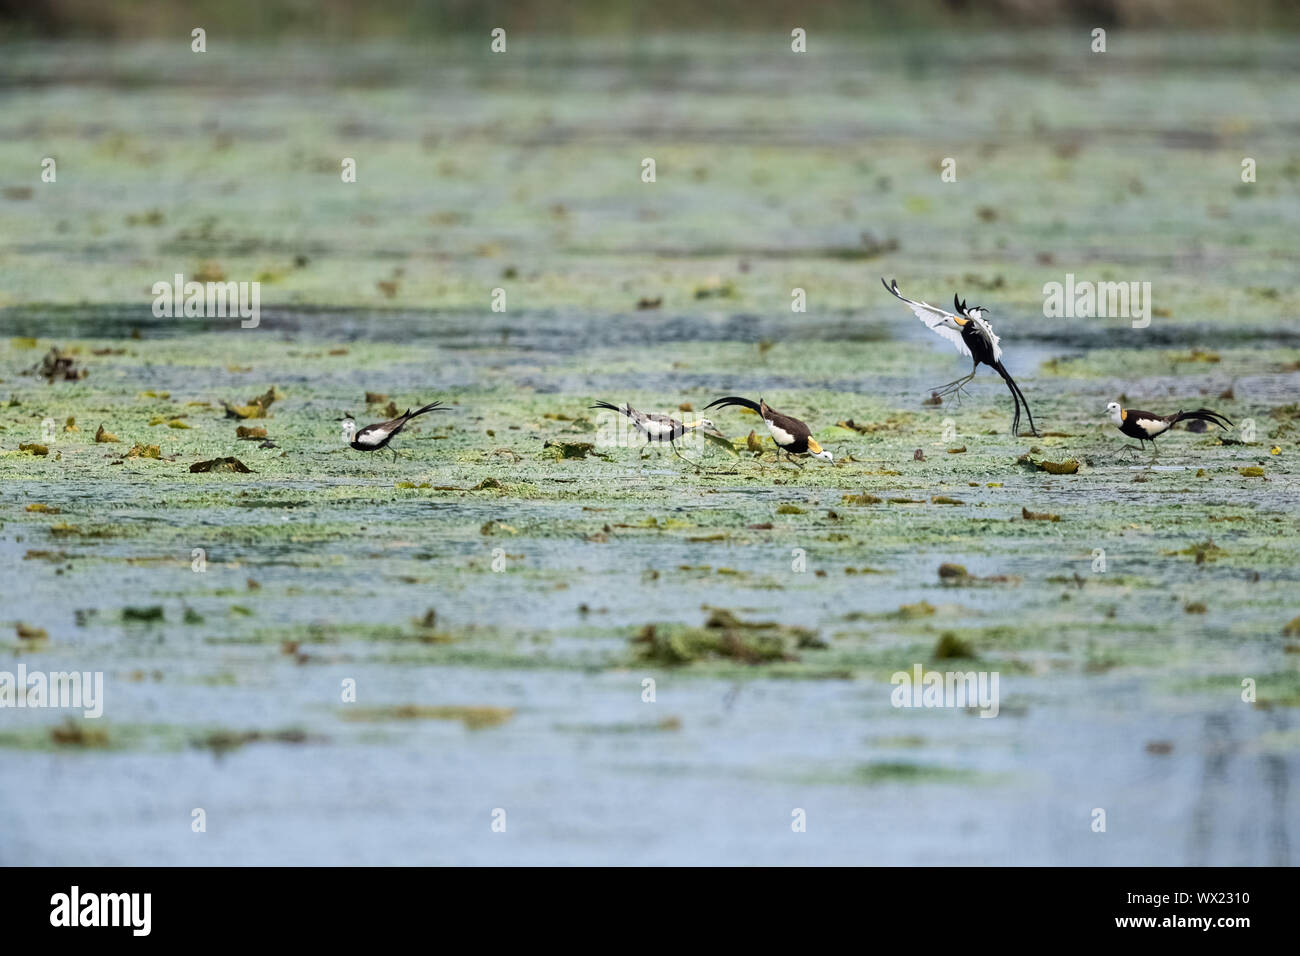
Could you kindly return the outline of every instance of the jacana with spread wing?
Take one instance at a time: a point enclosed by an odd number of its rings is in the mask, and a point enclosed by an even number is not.
[[[1038,435],[1027,401],[1018,386],[1002,363],[1002,350],[998,336],[994,333],[991,324],[984,318],[988,310],[978,306],[969,307],[954,294],[954,313],[921,301],[907,299],[899,292],[896,280],[886,283],[882,276],[881,282],[890,293],[908,305],[919,319],[930,329],[955,345],[960,353],[973,359],[972,373],[935,390],[942,395],[961,390],[974,376],[980,364],[986,364],[999,373],[1006,383],[1015,403],[1012,433],[1018,436],[1022,402],[1029,419],[1031,434]]]

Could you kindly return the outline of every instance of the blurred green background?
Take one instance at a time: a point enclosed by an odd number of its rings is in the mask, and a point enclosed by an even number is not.
[[[204,0],[182,3],[165,0],[0,0],[0,25],[35,35],[140,37],[172,34],[198,26],[244,36],[296,35],[345,37],[430,35],[511,27],[535,33],[672,31],[688,29],[768,30],[775,22],[822,29],[875,31],[908,28],[978,29],[1075,24],[1092,26],[1173,27],[1184,29],[1294,29],[1300,21],[1300,7],[1288,0],[997,0],[878,0],[872,3],[832,0],[797,3],[786,0],[717,0],[703,5],[695,0],[662,0],[652,3],[605,0],[455,0],[448,2],[385,0]]]

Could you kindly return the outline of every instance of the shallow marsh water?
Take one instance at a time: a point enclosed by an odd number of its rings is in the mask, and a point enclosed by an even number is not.
[[[0,667],[105,672],[103,733],[69,744],[62,710],[0,710],[0,863],[1295,863],[1300,689],[1297,517],[1298,224],[1295,48],[1232,38],[1136,39],[1097,68],[1060,36],[1023,35],[965,47],[945,39],[828,45],[810,67],[773,46],[669,38],[614,52],[598,43],[528,47],[502,65],[468,50],[216,51],[203,63],[156,48],[7,47],[0,59],[0,206],[0,566],[8,583]],[[595,398],[693,416],[719,394],[759,395],[810,422],[838,462],[797,469],[697,445],[698,472],[666,451],[616,447],[565,460],[555,444],[598,441]],[[879,289],[879,274],[936,303],[957,291],[990,307],[1044,438],[1010,437],[1007,393],[986,370],[960,406],[924,406],[929,387],[965,372],[964,362]],[[151,283],[206,269],[264,282],[262,324],[153,318]],[[1153,411],[1208,405],[1256,426],[1255,440],[1178,431],[1162,439],[1158,469],[1129,454],[1101,411],[1118,396]],[[1079,277],[1153,282],[1153,323],[1042,318],[1042,283]],[[914,666],[1000,673],[1000,715],[891,707],[891,674]],[[644,629],[686,648],[721,610],[787,642],[780,658],[645,659]],[[384,419],[369,390],[407,408],[440,397],[452,407],[407,429],[396,461],[343,446],[339,418]],[[274,385],[282,393],[260,424],[277,447],[238,439],[221,403],[244,404]],[[27,372],[57,345],[87,377],[50,383]],[[9,171],[56,154],[59,184],[32,185]],[[727,408],[712,416],[741,449],[755,419]],[[190,474],[190,463],[230,454],[251,474]],[[1050,475],[1017,459],[1080,460],[1077,475]],[[339,156],[358,158],[358,184],[339,183]],[[57,423],[44,458],[18,451]],[[1240,156],[1258,156],[1259,182],[1240,184]],[[976,658],[935,658],[946,634]],[[162,459],[122,458],[134,443],[160,445]],[[940,184],[938,161],[958,156],[959,182]],[[789,312],[792,287],[808,289],[809,312]],[[638,180],[645,155],[658,157],[658,183]],[[508,312],[487,311],[492,288],[507,289]],[[792,809],[808,811],[807,833],[791,833]],[[207,810],[207,833],[190,832],[193,808]],[[493,808],[507,810],[507,833],[491,832]],[[1257,681],[1258,703],[1241,701],[1242,679]],[[122,443],[94,442],[101,421]]]

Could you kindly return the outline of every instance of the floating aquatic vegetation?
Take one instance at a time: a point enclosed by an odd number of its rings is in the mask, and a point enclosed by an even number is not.
[[[608,459],[608,456],[595,451],[595,444],[588,442],[546,441],[543,446],[543,454],[555,460],[581,460],[590,456]]]
[[[795,649],[820,648],[826,646],[813,631],[804,628],[784,626],[774,622],[743,622],[728,610],[714,609],[702,628],[672,624],[647,624],[632,640],[642,660],[667,665],[680,665],[707,659],[729,659],[748,664],[795,660]]]
[[[895,615],[901,619],[913,619],[931,616],[935,614],[937,610],[934,606],[925,601],[917,603],[900,605]]]
[[[1055,475],[1074,474],[1078,472],[1080,465],[1079,461],[1073,458],[1060,462],[1056,462],[1043,459],[1036,459],[1030,454],[1022,454],[1017,460],[1017,464],[1027,467],[1048,472]]]
[[[1170,360],[1176,363],[1201,363],[1216,364],[1221,362],[1221,356],[1217,353],[1193,347],[1189,352],[1183,353],[1177,352],[1169,353]]]
[[[222,457],[210,460],[197,462],[191,465],[189,469],[191,473],[223,472],[244,473],[252,473],[250,469],[239,459],[232,457]]]
[[[707,441],[722,449],[734,457],[739,457],[739,454],[730,440],[725,437],[721,432],[714,428],[702,428],[698,432],[703,435]]]
[[[435,609],[429,608],[421,618],[415,620],[416,636],[422,643],[433,644],[446,644],[455,643],[457,639],[453,634],[437,630],[437,617]]]
[[[1058,522],[1060,521],[1060,515],[1046,512],[1033,512],[1022,506],[1022,520],[1028,520]]]
[[[137,443],[127,452],[125,457],[134,459],[137,458],[158,459],[162,458],[160,445],[148,445]]]
[[[734,296],[736,289],[734,283],[729,280],[725,281],[715,275],[696,285],[693,294],[695,299],[720,298],[730,298]]]
[[[71,557],[67,552],[42,549],[28,549],[24,555],[24,560],[44,560],[53,563],[62,563]]]
[[[116,443],[121,440],[114,434],[106,430],[101,422],[96,432],[94,438],[97,443]]]
[[[945,632],[940,637],[931,653],[931,657],[936,660],[953,659],[974,659],[976,655],[971,644],[959,638],[951,632]]]
[[[1228,554],[1226,550],[1216,545],[1210,538],[1207,541],[1190,545],[1186,548],[1178,551],[1167,551],[1162,553],[1172,556],[1178,556],[1182,555],[1193,556],[1196,564],[1200,564],[1213,561]]]
[[[153,622],[165,620],[163,605],[153,605],[151,606],[129,606],[121,608],[121,616],[123,621],[138,622]]]
[[[27,625],[19,621],[15,626],[16,636],[20,639],[26,641],[36,641],[48,639],[48,634],[46,630],[42,628]]]
[[[69,717],[64,723],[51,729],[51,740],[57,745],[61,746],[91,748],[101,748],[109,746],[109,737],[106,729],[90,722]]]
[[[61,513],[61,509],[57,507],[48,505],[43,503],[30,503],[25,508],[26,512],[57,514]]]
[[[233,405],[223,402],[226,417],[239,419],[262,418],[268,417],[268,412],[273,403],[283,397],[283,393],[275,386],[271,386],[265,393],[252,399],[245,405]]]
[[[237,440],[244,440],[265,439],[267,436],[267,431],[265,427],[261,426],[242,426],[237,426],[236,433]]]
[[[854,778],[856,782],[872,785],[891,783],[967,783],[979,778],[978,774],[969,771],[953,768],[923,764],[893,761],[883,761],[869,764],[856,768]]]
[[[459,720],[467,729],[476,730],[498,726],[510,720],[515,714],[515,708],[484,706],[439,706],[402,705],[398,706],[365,708],[349,707],[340,713],[344,720],[374,722],[401,720]]]
[[[841,496],[842,502],[846,504],[863,505],[870,505],[882,503],[883,499],[865,492],[857,494],[845,494]]]
[[[209,749],[219,756],[252,743],[265,742],[300,744],[323,739],[310,737],[306,732],[298,729],[289,729],[278,731],[239,731],[221,730],[208,732],[192,738],[191,745],[200,748]]]
[[[203,262],[193,275],[194,280],[201,283],[214,282],[223,282],[226,278],[226,272],[218,263],[209,260]]]
[[[19,451],[35,456],[41,457],[48,456],[49,452],[48,446],[38,443],[20,443],[19,447]]]

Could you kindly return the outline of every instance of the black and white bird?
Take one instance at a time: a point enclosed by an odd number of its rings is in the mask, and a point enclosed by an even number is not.
[[[682,422],[664,414],[642,412],[632,407],[629,402],[621,407],[601,400],[589,407],[611,410],[627,417],[638,431],[646,437],[646,444],[667,442],[678,457],[692,464],[696,464],[681,453],[675,443],[689,432],[706,429],[713,430],[715,425],[711,420],[704,418],[689,422]]]
[[[409,409],[402,415],[387,422],[370,425],[356,432],[350,444],[352,448],[360,451],[373,452],[387,447],[393,438],[400,433],[411,419],[428,412],[447,409],[439,400],[413,411]],[[397,457],[396,449],[390,448],[395,461]]]
[[[1143,449],[1146,441],[1151,441],[1153,446],[1153,461],[1159,451],[1155,439],[1183,420],[1202,421],[1214,424],[1226,431],[1233,423],[1217,412],[1203,408],[1188,412],[1180,411],[1172,415],[1162,416],[1146,411],[1123,408],[1119,402],[1112,402],[1107,405],[1106,410],[1111,420],[1124,435],[1139,440]]]
[[[802,421],[774,410],[762,399],[757,403],[743,397],[732,396],[717,399],[705,408],[732,406],[744,407],[757,412],[765,423],[774,442],[790,461],[798,466],[803,467],[793,456],[798,455],[808,455],[833,462],[832,452],[823,449],[812,436],[810,427]]]
[[[887,284],[882,276],[881,282],[889,292],[907,304],[913,312],[927,327],[952,343],[961,354],[972,358],[973,365],[971,373],[935,390],[942,396],[960,390],[974,377],[981,363],[989,366],[999,373],[1006,383],[1015,403],[1012,433],[1018,436],[1022,404],[1028,417],[1032,436],[1038,434],[1026,399],[1002,362],[1002,350],[999,339],[986,319],[987,310],[979,306],[969,307],[954,294],[954,312],[901,296],[895,280]]]

